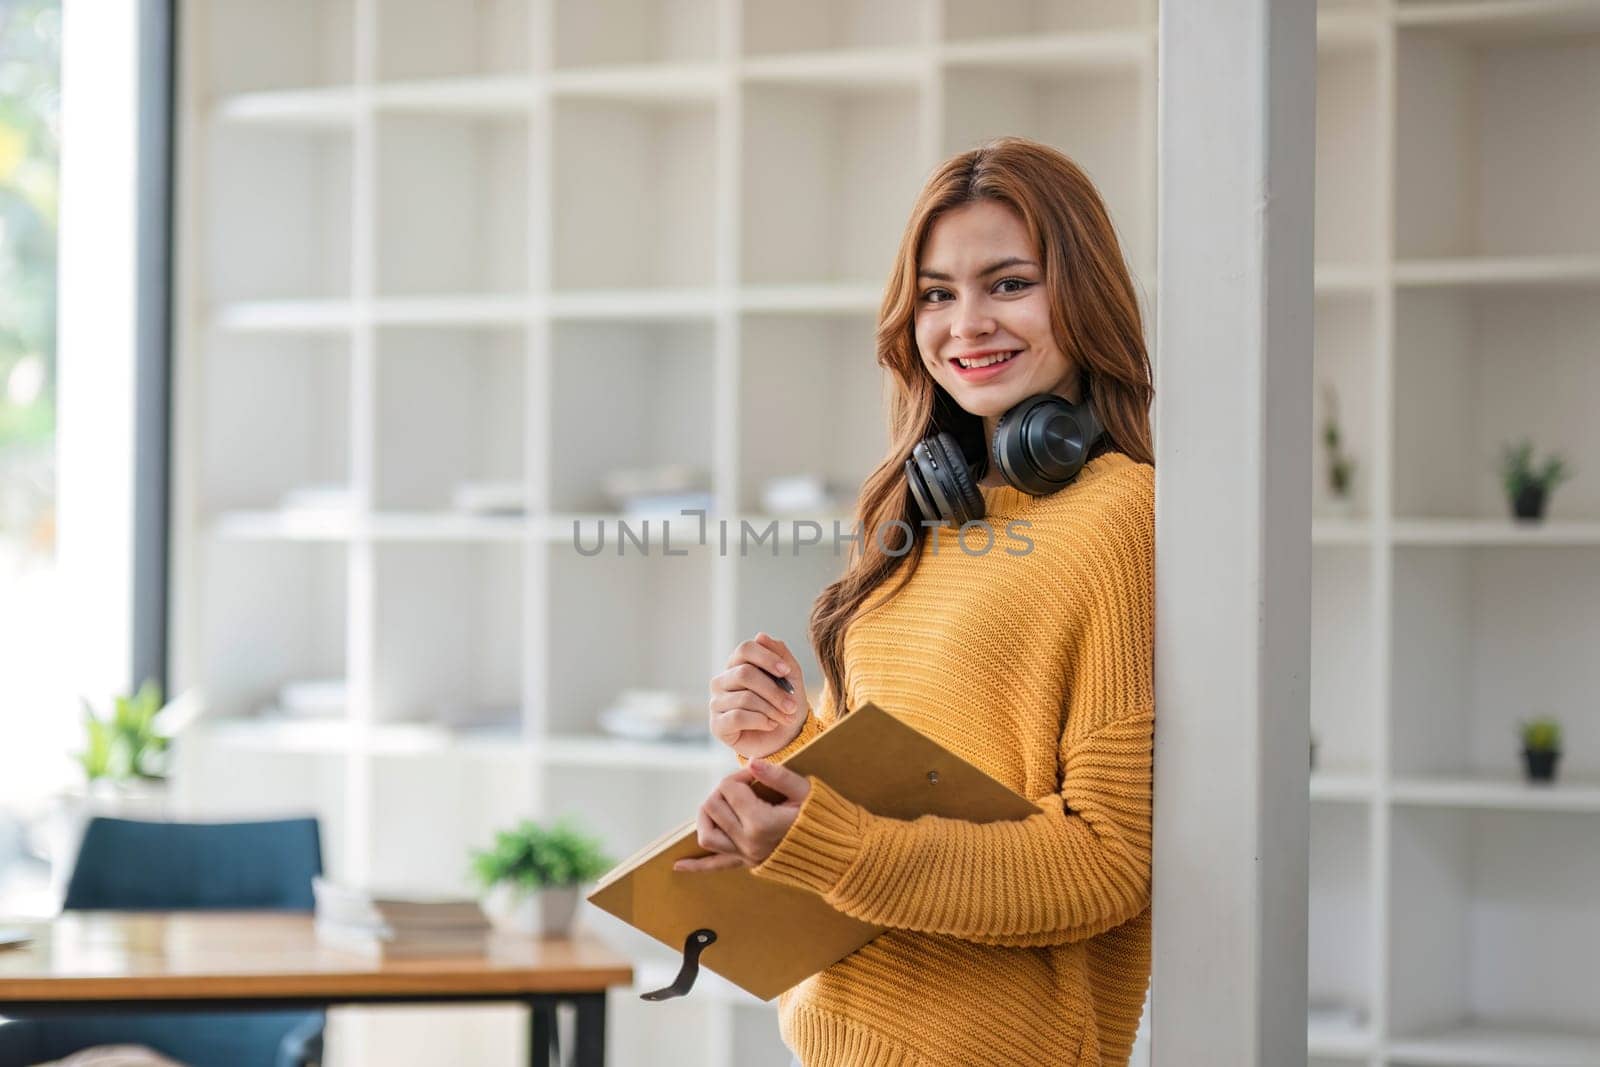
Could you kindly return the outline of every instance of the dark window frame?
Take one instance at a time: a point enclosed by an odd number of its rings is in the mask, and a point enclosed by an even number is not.
[[[140,0],[138,25],[139,71],[137,194],[133,519],[130,690],[148,679],[167,689],[170,551],[171,373],[172,361],[176,42],[177,36],[176,0]]]

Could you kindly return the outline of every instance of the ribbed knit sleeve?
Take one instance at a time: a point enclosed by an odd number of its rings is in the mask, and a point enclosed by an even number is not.
[[[1107,532],[1096,548],[1096,582],[1076,595],[1081,616],[1067,654],[1065,723],[1059,743],[1059,790],[1034,799],[1041,811],[1025,820],[983,825],[931,816],[908,822],[873,815],[816,779],[790,831],[765,862],[753,870],[756,876],[814,891],[843,913],[877,925],[1006,946],[1053,945],[1087,939],[1137,917],[1150,903],[1154,592],[1153,526],[1134,517]]]

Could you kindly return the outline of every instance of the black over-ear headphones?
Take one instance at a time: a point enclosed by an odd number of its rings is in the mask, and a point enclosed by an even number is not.
[[[1047,495],[1069,484],[1078,474],[1104,432],[1087,397],[1078,405],[1052,393],[1031,396],[1006,411],[997,421],[990,458],[1009,485],[1035,496]],[[924,519],[961,525],[984,518],[986,505],[973,477],[967,458],[952,433],[942,432],[920,441],[904,464],[910,490]]]

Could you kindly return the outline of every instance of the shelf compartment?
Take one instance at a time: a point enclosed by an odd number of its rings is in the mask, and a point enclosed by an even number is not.
[[[876,314],[882,301],[882,288],[881,284],[743,286],[739,293],[739,308],[746,312],[759,312],[830,315],[854,314]]]
[[[1555,1054],[1595,1048],[1569,1036],[1592,1029],[1594,989],[1600,988],[1600,918],[1594,910],[1592,888],[1600,874],[1600,829],[1589,815],[1400,808],[1394,814],[1391,839],[1390,1010],[1392,1041],[1387,1051],[1394,1062],[1452,1064],[1594,1063],[1594,1059],[1557,1059]],[[1491,1036],[1498,1031],[1520,1031],[1523,1036],[1502,1035],[1498,1048]]]
[[[1416,26],[1399,30],[1397,63],[1395,239],[1401,259],[1472,255],[1546,255],[1600,252],[1600,214],[1591,210],[1595,175],[1600,172],[1600,129],[1590,119],[1600,105],[1600,34],[1590,33],[1535,40],[1473,37],[1442,27]]]
[[[1394,544],[1412,546],[1557,547],[1600,547],[1600,521],[1577,521],[1545,520],[1535,524],[1508,519],[1423,519],[1398,521],[1391,526]]]
[[[925,4],[920,0],[820,0],[800,5],[787,0],[744,0],[742,15],[743,34],[742,53],[748,56],[793,52],[824,52],[914,44],[925,39]]]
[[[556,99],[598,100],[637,105],[663,105],[696,102],[710,103],[718,99],[727,80],[721,68],[713,63],[675,66],[652,66],[648,65],[557,70],[549,76],[550,91]]]
[[[648,323],[562,322],[554,328],[549,435],[554,512],[613,512],[616,506],[603,494],[604,478],[613,471],[677,464],[700,468],[709,480],[712,470],[714,373],[713,330],[706,322]],[[602,419],[606,429],[595,432]],[[583,447],[568,447],[579,440]]]
[[[1135,68],[1152,60],[1155,46],[1153,33],[1147,29],[1082,33],[1048,34],[1023,38],[991,38],[943,45],[939,54],[947,66],[958,68],[995,68],[1015,71],[1026,70],[1063,74],[1070,72],[1085,73]]]
[[[723,52],[716,0],[554,0],[554,63],[557,68],[589,67],[634,64],[700,63],[714,61]]]
[[[884,371],[877,365],[873,320],[858,316],[744,315],[740,323],[739,413],[742,426],[738,509],[742,512],[762,513],[762,486],[771,477],[820,474],[835,491],[838,505],[828,513],[851,511],[862,482],[888,452],[887,411],[889,385]]]
[[[1400,0],[1395,9],[1395,22],[1402,27],[1426,29],[1454,40],[1472,43],[1504,43],[1566,37],[1600,30],[1600,10],[1586,0],[1430,0]]]
[[[750,85],[744,95],[742,173],[742,281],[755,284],[808,283],[881,285],[888,275],[905,220],[924,175],[927,152],[919,137],[921,107],[917,93],[898,89],[825,89]],[[884,205],[903,205],[899,210],[886,210]]]
[[[200,441],[196,442],[202,474],[200,508],[209,517],[234,509],[277,508],[290,491],[315,486],[349,487],[351,478],[349,408],[351,374],[347,339],[338,337],[260,335],[213,337],[207,347],[203,383],[205,398],[199,415]]]
[[[843,545],[838,556],[833,553],[830,527],[826,527],[821,544],[806,547],[797,554],[791,549],[783,549],[778,553],[754,550],[738,561],[736,574],[735,643],[750,639],[763,631],[783,641],[801,664],[802,680],[814,709],[823,691],[824,678],[810,642],[808,627],[812,606],[825,587],[842,576],[848,545]],[[848,531],[850,522],[843,522],[842,527]],[[724,659],[732,650],[722,650]]]
[[[1395,331],[1394,512],[1403,519],[1510,519],[1510,510],[1498,474],[1501,445],[1530,436],[1541,458],[1552,448],[1580,458],[1572,478],[1553,492],[1548,513],[1552,520],[1594,520],[1600,517],[1600,475],[1580,457],[1600,454],[1600,423],[1594,419],[1592,398],[1600,395],[1600,363],[1594,359],[1594,338],[1600,334],[1600,308],[1582,291],[1512,290],[1407,290],[1397,296]]]
[[[1321,772],[1360,776],[1369,775],[1374,759],[1376,722],[1375,703],[1379,694],[1373,632],[1377,616],[1374,606],[1374,553],[1364,548],[1327,548],[1312,553],[1311,728],[1317,742],[1317,769]]]
[[[451,118],[516,119],[527,117],[532,110],[537,96],[535,82],[530,76],[508,75],[468,77],[386,83],[374,87],[369,97],[378,114],[411,115],[439,119]]]
[[[1379,64],[1375,36],[1368,47],[1348,47],[1344,41],[1330,41],[1317,49],[1316,140],[1315,254],[1317,263],[1376,264],[1382,254],[1379,203],[1384,185],[1380,150]]]
[[[373,762],[372,787],[373,828],[371,884],[385,890],[444,895],[477,896],[478,890],[471,879],[470,851],[491,847],[495,831],[508,829],[537,809],[535,782],[529,767],[512,760],[500,762],[471,759],[455,753],[430,753],[419,755],[379,755]]]
[[[1471,256],[1401,260],[1394,265],[1394,281],[1400,287],[1530,287],[1561,288],[1592,287],[1600,284],[1600,255],[1577,255],[1523,256]]]
[[[266,4],[253,0],[214,0],[202,7],[204,42],[199,51],[207,91],[214,96],[245,92],[342,85],[354,81],[355,39],[354,0],[286,0]]]
[[[1316,518],[1359,519],[1373,513],[1373,468],[1378,445],[1376,435],[1378,421],[1373,400],[1375,379],[1374,354],[1379,340],[1373,301],[1362,294],[1319,299],[1315,304],[1313,367],[1314,382],[1312,431],[1316,476],[1312,488],[1312,512]],[[1330,481],[1331,457],[1322,438],[1330,415],[1337,413],[1342,452],[1354,461],[1351,490],[1345,500],[1334,495]]]
[[[659,524],[651,523],[648,555],[629,541],[620,550],[615,528],[608,522],[605,549],[592,557],[579,554],[570,539],[544,546],[549,555],[549,593],[544,606],[549,637],[545,733],[555,737],[596,734],[599,714],[626,689],[645,688],[671,690],[691,705],[706,701],[714,651],[709,647],[711,555],[690,548],[687,555],[664,556]]]
[[[1154,251],[1153,208],[1153,170],[1147,165],[1154,152],[1153,106],[1143,64],[1119,65],[1102,69],[1064,69],[1054,61],[1020,65],[1002,54],[993,61],[947,62],[945,69],[945,117],[940,142],[945,157],[1001,136],[1018,135],[1048,144],[1064,153],[1089,176],[1104,199],[1131,269],[1141,276],[1153,278]]]
[[[554,217],[554,276],[556,289],[688,288],[711,285],[715,280],[716,203],[719,198],[715,106],[666,100],[632,103],[597,100],[559,99],[555,105],[555,196],[564,207]]]
[[[524,484],[526,384],[526,337],[521,329],[465,330],[387,327],[378,331],[376,502],[380,510],[433,510],[455,518],[472,518],[474,513],[455,508],[456,490],[469,483]]]
[[[336,754],[350,752],[354,745],[352,726],[348,718],[308,719],[269,715],[258,715],[223,719],[206,718],[193,732],[184,734],[183,742],[247,752],[278,753]]]
[[[201,640],[199,681],[207,695],[208,713],[223,718],[247,717],[274,703],[284,683],[346,678],[347,584],[346,548],[342,545],[313,543],[242,543],[213,541],[204,545],[203,617],[213,621]]]
[[[1155,4],[1149,0],[1090,0],[1065,4],[1046,0],[943,0],[943,30],[946,40],[959,41],[998,37],[1032,37],[1040,34],[1097,31],[1155,25]]]
[[[199,240],[203,302],[212,306],[241,301],[323,300],[351,295],[353,198],[350,130],[339,128],[290,128],[214,124],[203,143],[207,184],[201,209],[204,225]]]
[[[538,745],[537,758],[541,763],[566,767],[590,767],[606,772],[612,769],[629,768],[680,769],[688,772],[706,774],[731,771],[737,768],[737,762],[730,750],[716,742],[646,742],[598,734],[571,734],[545,738]]]
[[[376,282],[379,295],[394,296],[519,293],[524,291],[528,280],[527,190],[529,169],[526,117],[448,116],[387,110],[378,117],[377,263]]]
[[[1392,783],[1389,791],[1393,802],[1402,805],[1426,807],[1467,808],[1507,811],[1600,812],[1600,782],[1595,779],[1572,781],[1569,775],[1560,774],[1554,784],[1532,784],[1521,778],[1509,776],[1413,776],[1399,779]]]
[[[1309,788],[1310,797],[1313,802],[1336,804],[1352,804],[1363,805],[1371,802],[1376,793],[1375,780],[1369,773],[1341,771],[1326,772],[1316,771],[1311,774]]]
[[[376,722],[416,722],[447,726],[475,724],[513,729],[521,722],[524,675],[522,546],[502,543],[456,544],[383,543],[376,548],[373,712]]]
[[[1600,1062],[1600,1032],[1557,1031],[1548,1027],[1467,1024],[1439,1029],[1428,1034],[1390,1042],[1385,1049],[1387,1061],[1397,1067],[1589,1067]]]
[[[1376,1044],[1370,1033],[1361,1031],[1350,1031],[1344,1028],[1309,1028],[1308,1033],[1308,1052],[1307,1067],[1349,1067],[1353,1064],[1363,1067],[1370,1062],[1370,1056]]]
[[[378,78],[384,80],[525,73],[529,67],[530,0],[470,0],[445,4],[432,0],[381,0],[376,6]]]
[[[404,297],[380,299],[372,303],[372,322],[381,326],[493,327],[511,327],[523,325],[532,319],[538,305],[526,295],[509,294],[435,297]]]
[[[902,47],[852,51],[783,53],[746,59],[740,66],[741,80],[747,86],[823,89],[838,92],[865,91],[893,88],[915,91],[923,85],[932,67],[926,51]]]
[[[1312,522],[1312,544],[1317,547],[1371,547],[1375,541],[1374,527],[1370,520],[1316,516]]]
[[[235,94],[218,100],[212,112],[213,119],[220,124],[254,125],[304,130],[352,128],[359,110],[354,89],[343,87],[314,89],[296,89]]]
[[[247,334],[317,334],[348,335],[357,320],[353,304],[350,300],[305,300],[255,301],[251,300],[216,306],[211,318],[211,328],[220,333]]]
[[[1392,747],[1394,772],[1401,781],[1415,777],[1517,777],[1523,773],[1517,723],[1540,714],[1561,718],[1566,728],[1562,776],[1578,781],[1600,777],[1600,726],[1587,714],[1600,681],[1593,650],[1600,633],[1600,548],[1548,552],[1523,548],[1396,548],[1393,561]]]
[[[1310,815],[1310,898],[1308,904],[1308,1000],[1312,1006],[1359,1013],[1350,1028],[1338,1028],[1346,1042],[1339,1044],[1331,1027],[1308,1027],[1308,1042],[1326,1051],[1333,1047],[1350,1047],[1364,1035],[1370,1043],[1372,1013],[1373,889],[1368,807],[1312,807]]]

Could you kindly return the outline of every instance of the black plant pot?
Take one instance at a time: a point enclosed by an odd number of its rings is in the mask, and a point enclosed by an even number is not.
[[[1512,502],[1514,515],[1519,520],[1538,520],[1543,518],[1547,497],[1545,488],[1538,486],[1527,486],[1517,492]]]
[[[1559,751],[1536,751],[1524,749],[1524,755],[1528,780],[1534,782],[1554,782],[1557,763],[1561,755]]]

